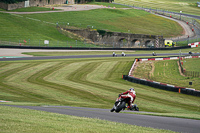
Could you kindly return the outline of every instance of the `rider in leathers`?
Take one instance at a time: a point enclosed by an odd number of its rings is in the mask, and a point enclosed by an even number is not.
[[[129,90],[123,93],[119,94],[119,98],[121,96],[123,98],[129,98],[128,106],[127,109],[129,109],[134,108],[132,106],[132,102],[133,104],[136,97],[136,91],[135,93],[134,88],[130,88]],[[115,109],[115,107],[114,107],[109,111],[113,112]]]
[[[121,97],[125,99],[125,98],[129,98],[128,106],[127,109],[130,109],[132,107],[132,103],[134,103],[134,101],[136,98],[136,93],[134,89],[135,88],[130,88],[129,90],[123,93],[119,94],[119,98],[121,95]],[[126,94],[126,95],[125,96],[125,94]]]

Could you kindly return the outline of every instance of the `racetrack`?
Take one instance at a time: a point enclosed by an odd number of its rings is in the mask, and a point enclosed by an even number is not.
[[[67,56],[47,56],[31,57],[23,57],[15,58],[17,57],[11,58],[13,57],[9,58],[0,58],[0,61],[9,61],[24,60],[37,60],[52,59],[63,59],[78,58],[91,58],[106,57],[112,57],[112,54],[108,55],[83,55]],[[152,56],[152,54],[126,54],[126,56],[133,56],[137,57],[141,56],[139,57],[144,56]],[[170,56],[174,55],[178,56],[180,55],[176,53],[173,53],[169,54],[157,54],[157,56]],[[183,52],[182,55],[189,55],[186,53],[184,54]],[[119,57],[122,55],[118,56]]]
[[[198,133],[200,130],[200,124],[199,120],[195,120],[178,118],[164,117],[152,116],[137,114],[114,113],[109,112],[109,110],[107,109],[85,108],[81,107],[57,106],[48,106],[44,107],[36,106],[21,106],[11,105],[9,106],[38,110],[56,113],[84,117],[97,118],[112,121],[124,123],[141,126],[150,127],[169,130],[180,132]],[[86,55],[72,56],[68,56],[40,57],[33,57],[13,58],[0,58],[0,61],[4,61],[25,60],[33,60],[54,59],[58,59],[79,58],[89,58],[108,57],[112,57],[112,51],[110,55]],[[153,56],[150,54],[129,54],[126,56]],[[173,55],[179,55],[177,54],[158,54],[158,56]],[[5,50],[0,51],[0,53]]]
[[[88,108],[80,107],[60,106],[26,106],[10,105],[6,105],[4,106],[9,106],[23,108],[37,110],[50,112],[68,115],[70,115],[82,117],[96,118],[111,121],[123,123],[140,126],[156,128],[161,129],[171,130],[173,131],[187,133],[199,133],[200,129],[200,124],[199,120],[196,120],[179,118],[165,117],[153,116],[138,114],[117,113],[112,113],[107,109]],[[126,112],[128,111],[123,111]]]

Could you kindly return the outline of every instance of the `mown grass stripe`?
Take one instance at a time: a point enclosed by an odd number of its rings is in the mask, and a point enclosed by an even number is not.
[[[31,97],[29,91],[28,93],[25,89],[24,91],[24,88],[19,88],[15,86],[9,84],[11,83],[8,80],[7,82],[8,77],[16,74],[25,69],[30,67],[34,65],[32,64],[24,64],[26,65],[18,66],[16,69],[15,67],[12,69],[10,69],[2,73],[1,74],[0,81],[1,81],[0,85],[1,83],[1,89],[0,91],[6,92],[16,96],[21,98],[19,99],[20,98],[16,99],[13,97],[12,96],[11,100],[21,100],[19,101],[26,99],[33,100],[36,98]],[[15,64],[16,63],[12,64],[15,65]],[[20,83],[21,82],[17,83],[20,84]]]
[[[45,95],[46,94],[40,93],[43,91],[38,91],[39,89],[37,88],[43,88],[43,87],[36,85],[31,84],[27,82],[27,78],[32,74],[36,72],[41,69],[45,69],[45,65],[47,68],[48,64],[54,65],[52,64],[54,63],[50,62],[46,62],[48,63],[41,63],[39,64],[35,63],[31,63],[23,67],[19,70],[20,69],[13,69],[12,73],[9,69],[9,72],[12,74],[5,73],[6,77],[4,77],[4,88],[9,88],[10,91],[12,91],[12,93],[20,97],[20,101],[29,101],[29,100],[37,102],[39,101],[42,102],[46,102],[48,101],[44,99],[48,99],[49,96]],[[14,98],[13,96],[12,100]]]
[[[84,100],[89,101],[95,102],[98,103],[98,100],[95,98],[94,100],[94,95],[90,93],[86,90],[81,90],[77,87],[81,87],[81,84],[75,88],[71,87],[72,86],[63,85],[51,82],[50,82],[46,80],[48,75],[51,75],[51,73],[55,72],[62,68],[62,67],[66,66],[66,63],[60,63],[60,64],[47,69],[36,74],[30,77],[29,80],[30,82],[38,84],[45,86],[47,86],[51,88],[55,89],[59,91],[62,91],[67,96],[69,95],[74,98],[72,100],[77,98],[77,100],[79,100],[83,102]],[[69,102],[60,100],[60,103],[64,104],[68,104],[72,101]],[[45,79],[44,81],[44,77],[46,77]],[[81,103],[80,101],[79,105]],[[65,82],[67,82],[66,80]]]

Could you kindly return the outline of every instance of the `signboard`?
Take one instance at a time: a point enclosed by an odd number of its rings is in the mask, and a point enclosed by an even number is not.
[[[47,45],[49,44],[49,40],[44,40],[44,44],[48,44]]]
[[[25,1],[25,6],[23,7],[29,7],[29,1]]]

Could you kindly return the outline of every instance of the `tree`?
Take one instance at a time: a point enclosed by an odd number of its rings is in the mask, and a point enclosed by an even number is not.
[[[0,2],[2,2],[8,4],[16,3],[25,1],[27,0],[0,0]]]

